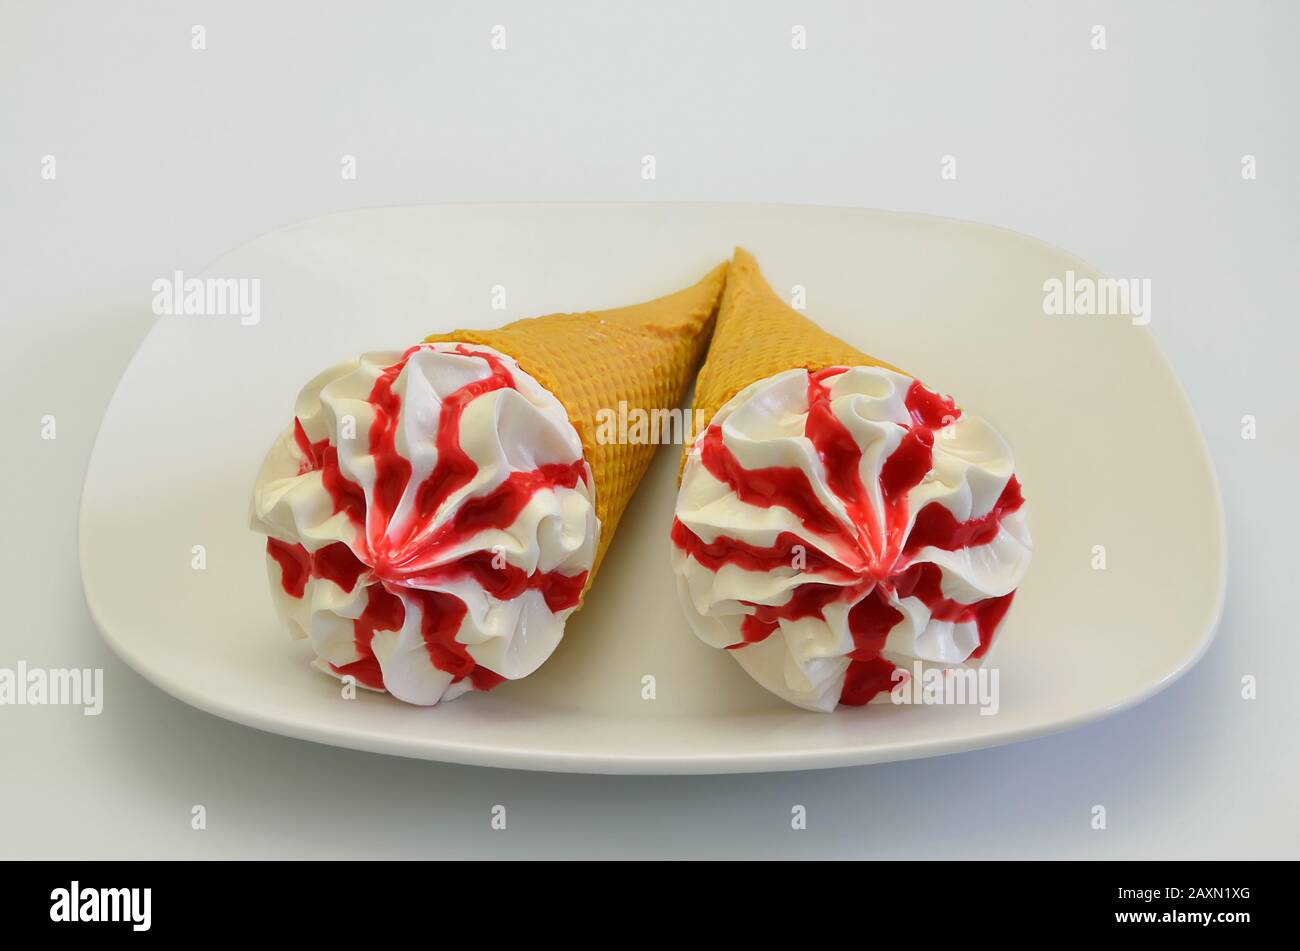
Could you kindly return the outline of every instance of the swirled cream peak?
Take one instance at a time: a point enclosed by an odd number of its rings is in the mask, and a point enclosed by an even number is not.
[[[986,422],[963,415],[955,405],[908,376],[880,367],[837,367],[812,373],[798,368],[752,383],[722,407],[691,449],[683,475],[672,533],[673,559],[681,600],[697,636],[714,647],[729,649],[745,670],[770,691],[799,706],[829,712],[839,703],[859,706],[895,684],[895,662],[930,661],[947,666],[977,661],[987,650],[1028,565],[1031,549],[1020,488],[1009,447]]]
[[[322,668],[408,702],[426,705],[529,675],[542,664],[560,642],[566,619],[577,607],[600,537],[592,480],[577,433],[560,403],[509,357],[486,346],[436,342],[397,352],[372,354],[332,367],[308,383],[298,397],[292,422],[274,444],[255,482],[252,527],[267,535],[267,560],[274,601],[293,634],[309,638]]]

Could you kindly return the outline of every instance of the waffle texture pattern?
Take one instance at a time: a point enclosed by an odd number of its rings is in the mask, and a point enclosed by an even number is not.
[[[586,582],[589,590],[628,503],[655,452],[657,444],[627,444],[597,439],[599,411],[618,412],[621,401],[630,409],[669,410],[681,408],[683,396],[710,338],[728,266],[722,263],[694,286],[646,303],[604,311],[554,314],[518,320],[494,330],[460,330],[428,336],[425,342],[456,342],[489,346],[510,356],[560,401],[578,433],[594,477],[596,511],[602,527],[595,562]]]
[[[704,411],[701,418],[710,422],[721,407],[746,386],[784,371],[799,368],[815,371],[833,366],[878,366],[893,370],[898,369],[848,345],[787,305],[769,286],[752,254],[738,247],[728,268],[725,289],[707,356],[696,381],[694,409]],[[685,446],[679,470],[679,480],[691,447]]]

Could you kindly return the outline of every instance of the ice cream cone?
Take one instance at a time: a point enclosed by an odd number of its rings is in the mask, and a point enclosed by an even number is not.
[[[791,308],[770,288],[751,253],[737,247],[727,272],[726,286],[707,356],[697,378],[694,398],[695,418],[711,421],[719,409],[737,393],[752,383],[790,369],[801,368],[814,371],[833,366],[877,366],[898,369],[852,347]],[[691,448],[687,444],[679,470],[679,477]]]
[[[728,268],[722,263],[694,286],[645,303],[604,311],[556,314],[519,320],[493,330],[459,330],[428,336],[425,342],[459,342],[489,346],[512,357],[561,402],[580,438],[595,481],[595,506],[601,529],[595,561],[585,584],[589,588],[615,534],[618,522],[657,448],[653,442],[637,444],[598,440],[598,412],[605,409],[617,413],[620,402],[643,411],[676,409],[707,345]]]
[[[829,334],[782,302],[764,280],[751,254],[735,250],[711,345],[697,380],[694,420],[702,430],[684,456],[670,539],[680,601],[693,631],[706,645],[725,650],[763,687],[795,705],[820,712],[886,699],[916,664],[978,664],[985,657],[1024,575],[1032,549],[1024,501],[1009,446],[985,420],[964,415],[951,398]]]

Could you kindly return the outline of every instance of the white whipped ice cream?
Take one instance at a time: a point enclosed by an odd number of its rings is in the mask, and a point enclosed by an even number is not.
[[[374,353],[334,366],[307,383],[296,401],[294,421],[272,447],[257,477],[252,500],[252,528],[266,535],[270,584],[277,609],[294,635],[309,637],[321,668],[414,704],[429,705],[526,676],[538,668],[560,643],[566,619],[576,609],[596,552],[600,529],[594,506],[594,486],[578,435],[560,402],[507,356],[482,345],[435,343],[400,352]]]
[[[728,649],[745,670],[767,689],[798,706],[820,711],[886,697],[915,659],[949,666],[982,659],[1030,562],[1031,542],[1010,448],[985,421],[964,416],[953,404],[907,376],[877,366],[820,371],[790,370],[749,385],[720,409],[689,452],[677,501],[671,553],[681,601],[696,635],[714,647]]]

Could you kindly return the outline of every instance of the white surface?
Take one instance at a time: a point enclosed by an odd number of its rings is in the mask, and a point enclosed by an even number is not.
[[[1224,553],[1218,492],[1197,426],[1151,335],[1125,317],[1045,317],[1043,283],[1068,272],[1092,277],[1085,264],[1043,244],[985,226],[896,214],[776,206],[655,204],[647,205],[427,206],[346,213],[279,230],[218,259],[207,274],[261,282],[259,323],[246,327],[238,317],[168,317],[159,321],[130,364],[102,424],[87,476],[80,531],[86,598],[110,645],[139,672],[177,697],[238,722],[335,745],[469,764],[618,773],[709,773],[852,765],[966,750],[1040,735],[1130,706],[1177,678],[1206,648],[1221,607]],[[308,668],[309,645],[289,641],[270,607],[263,538],[246,527],[252,481],[271,442],[287,423],[299,384],[339,361],[463,326],[492,326],[513,315],[616,306],[685,287],[717,263],[734,241],[753,251],[776,286],[807,285],[823,327],[953,393],[966,410],[994,418],[1015,449],[1036,539],[1034,560],[995,645],[1000,704],[992,716],[973,706],[872,706],[821,716],[786,705],[694,637],[676,604],[669,552],[678,449],[663,449],[638,492],[584,608],[570,620],[560,651],[530,678],[430,710],[363,691],[345,701],[336,681]],[[474,303],[495,278],[515,296],[507,315]],[[1093,569],[1092,544],[1105,538],[1108,568]],[[1177,480],[1130,478],[1162,469],[1180,473]],[[656,678],[656,700],[641,697],[646,674]],[[206,567],[195,571],[190,549],[204,545]]]
[[[388,6],[272,10],[252,3],[211,8],[148,3],[125,15],[89,3],[55,11],[33,3],[0,10],[0,269],[0,316],[5,332],[3,494],[0,587],[7,610],[1,663],[105,666],[108,701],[99,719],[66,708],[1,708],[0,854],[8,856],[546,856],[1287,856],[1300,853],[1295,628],[1300,600],[1293,578],[1300,426],[1293,387],[1297,331],[1293,284],[1300,241],[1296,108],[1295,7],[1265,2],[1201,8],[1178,3],[1049,5],[820,6],[795,16],[786,4],[609,11],[597,4],[556,15],[519,2],[455,14]],[[438,200],[770,200],[893,208],[994,222],[1069,249],[1107,274],[1152,278],[1156,308],[1152,328],[1189,393],[1217,463],[1229,528],[1229,590],[1220,637],[1191,674],[1142,707],[1081,730],[996,750],[846,770],[731,777],[575,777],[446,766],[318,747],[234,726],[169,698],[113,658],[92,627],[76,582],[76,503],[90,446],[108,397],[151,321],[149,282],[179,266],[193,273],[234,244],[288,222],[347,208]],[[487,31],[505,23],[510,49],[492,54]],[[358,155],[358,180],[339,180],[339,156]],[[490,831],[489,809],[509,805],[508,832]],[[809,49],[789,49],[791,22],[808,26]],[[190,50],[190,25],[207,24],[208,50]],[[941,155],[958,156],[958,180],[939,180]],[[1259,180],[1241,180],[1241,154],[1258,156]],[[1108,50],[1089,49],[1091,25],[1108,26]],[[640,157],[658,155],[658,179],[640,179]],[[1259,677],[1259,699],[1240,700],[1242,676]],[[808,807],[808,830],[790,830],[792,805]],[[41,181],[40,158],[56,155],[58,180]],[[193,804],[208,807],[207,831],[190,829]],[[45,414],[58,417],[58,440],[38,438]],[[1107,807],[1108,829],[1090,829],[1091,807]],[[1240,438],[1245,414],[1258,417],[1258,439]]]

